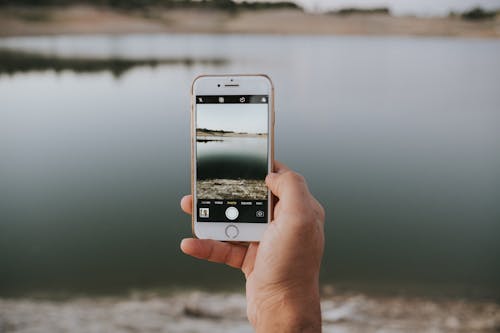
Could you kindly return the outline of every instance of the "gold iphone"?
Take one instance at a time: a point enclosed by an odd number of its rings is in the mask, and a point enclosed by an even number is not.
[[[191,177],[193,200],[192,229],[196,238],[229,241],[259,241],[272,216],[272,196],[265,183],[265,176],[273,170],[274,148],[274,90],[270,78],[265,75],[204,75],[196,78],[192,83],[191,132]]]

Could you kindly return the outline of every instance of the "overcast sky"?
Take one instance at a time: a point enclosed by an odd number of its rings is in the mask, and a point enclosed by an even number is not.
[[[267,104],[197,104],[197,121],[196,128],[205,128],[213,130],[220,130],[251,133],[267,133]]]
[[[476,6],[480,6],[486,9],[500,9],[500,0],[293,0],[305,8],[310,11],[319,11],[335,9],[346,7],[389,7],[393,14],[398,15],[433,15],[447,15],[451,10],[461,12],[472,8]]]

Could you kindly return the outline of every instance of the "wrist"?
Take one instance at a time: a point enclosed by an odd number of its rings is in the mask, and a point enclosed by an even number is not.
[[[273,293],[256,305],[253,322],[252,323],[257,333],[264,332],[321,332],[321,315],[319,289],[317,284],[313,284],[315,285],[305,289],[299,287],[287,290],[283,290]]]

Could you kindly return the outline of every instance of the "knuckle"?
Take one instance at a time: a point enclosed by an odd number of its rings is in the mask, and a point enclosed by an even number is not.
[[[294,171],[288,171],[283,174],[284,178],[285,179],[289,181],[296,182],[304,183],[305,181],[304,177],[300,174]]]

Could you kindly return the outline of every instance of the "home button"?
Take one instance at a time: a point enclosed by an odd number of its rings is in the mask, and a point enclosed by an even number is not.
[[[233,239],[237,237],[239,233],[239,229],[234,225],[230,225],[226,227],[225,232],[225,233],[228,238]]]

